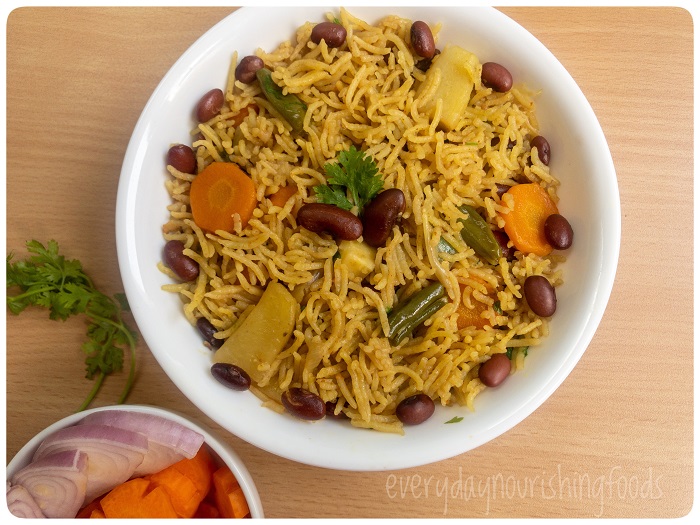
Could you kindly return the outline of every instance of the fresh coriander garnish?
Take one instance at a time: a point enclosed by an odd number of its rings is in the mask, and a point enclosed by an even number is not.
[[[326,163],[324,167],[327,177],[327,185],[318,185],[314,187],[319,202],[334,205],[349,211],[355,205],[358,209],[358,215],[362,213],[364,206],[372,200],[383,187],[383,180],[378,174],[378,168],[372,157],[356,149],[354,145],[339,154],[337,163]]]
[[[461,422],[464,418],[459,416],[456,416],[454,417],[448,421],[447,421],[443,424],[449,424]]]
[[[86,409],[95,398],[106,376],[123,368],[124,350],[120,347],[128,346],[130,353],[130,367],[127,382],[118,402],[123,403],[132,387],[135,377],[135,355],[137,335],[121,320],[121,310],[129,310],[125,295],[117,293],[114,300],[98,291],[77,260],[68,260],[58,253],[58,243],[52,239],[46,246],[35,240],[26,243],[27,250],[33,255],[24,260],[11,263],[12,253],[7,257],[7,288],[18,287],[21,292],[16,295],[7,294],[7,306],[10,312],[17,315],[30,306],[40,306],[49,309],[49,318],[55,320],[65,320],[72,315],[85,314],[89,322],[87,332],[89,340],[81,346],[86,355],[86,378],[95,380],[95,384],[78,411]]]

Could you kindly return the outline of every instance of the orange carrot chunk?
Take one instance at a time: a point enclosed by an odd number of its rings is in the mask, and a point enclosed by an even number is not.
[[[544,223],[549,216],[558,212],[557,206],[552,200],[546,190],[536,183],[514,185],[506,192],[513,197],[514,208],[508,213],[500,214],[505,222],[504,229],[516,248],[526,254],[531,253],[541,256],[546,256],[552,251],[552,247],[546,240],[544,229]]]
[[[94,517],[90,515],[95,511],[93,510],[98,510],[102,512],[100,500],[102,499],[98,497],[88,504],[81,508],[76,517],[78,519],[84,519]]]
[[[297,191],[297,186],[293,184],[289,185],[281,188],[276,192],[268,197],[272,204],[278,207],[283,207],[286,203]]]
[[[486,311],[490,306],[472,298],[471,303],[472,307],[470,308],[461,300],[456,311],[458,315],[457,320],[457,328],[461,330],[466,327],[473,326],[480,329],[489,325],[489,320],[481,316],[482,312]],[[460,285],[460,296],[461,298],[464,291],[464,285]]]
[[[175,512],[182,518],[192,518],[209,491],[211,486],[211,476],[214,470],[214,463],[206,447],[202,446],[196,455],[190,459],[184,459],[156,473],[147,476],[153,486],[162,486],[169,495]]]
[[[150,490],[151,484],[149,480],[144,478],[135,478],[117,486],[104,496],[101,501],[102,509],[106,518],[177,518],[178,516],[173,507],[169,496],[163,487],[156,487]]]
[[[217,508],[214,504],[206,501],[203,501],[198,508],[193,517],[196,519],[204,519],[219,518],[221,517]]]
[[[105,514],[104,513],[101,509],[102,508],[94,508],[90,514],[89,518],[92,519],[102,519],[106,518]]]
[[[227,467],[223,466],[214,472],[212,478],[215,504],[222,518],[245,518],[249,513],[249,508],[244,496],[243,492],[232,472]]]
[[[213,162],[204,169],[192,182],[190,189],[190,205],[195,223],[204,230],[211,232],[222,230],[229,232],[234,230],[234,214],[238,214],[243,228],[247,225],[257,204],[255,187],[250,177],[235,164],[227,162]]]

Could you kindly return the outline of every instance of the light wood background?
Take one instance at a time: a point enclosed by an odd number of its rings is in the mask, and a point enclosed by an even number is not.
[[[693,502],[693,72],[693,25],[690,13],[678,8],[508,8],[501,9],[541,40],[568,69],[592,105],[607,136],[617,170],[622,206],[622,243],[615,287],[601,326],[578,366],[548,401],[514,429],[474,451],[432,465],[395,472],[353,473],[309,467],[271,455],[229,434],[227,439],[243,458],[256,481],[267,517],[678,517],[689,513]],[[7,19],[7,249],[25,257],[24,241],[56,239],[67,257],[80,259],[99,288],[111,294],[122,291],[117,261],[114,230],[115,198],[122,159],[136,120],[154,88],[176,59],[202,34],[234,8],[20,8]],[[49,321],[46,312],[34,308],[17,317],[7,314],[7,460],[40,429],[74,411],[91,386],[83,377],[84,320]],[[129,401],[172,407],[221,431],[176,389],[141,342],[138,349],[138,379]],[[121,376],[108,379],[96,405],[112,404],[122,387]]]

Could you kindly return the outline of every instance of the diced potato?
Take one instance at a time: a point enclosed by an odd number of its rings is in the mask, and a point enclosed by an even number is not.
[[[221,362],[235,364],[247,372],[253,382],[258,383],[263,377],[264,373],[258,369],[259,364],[271,363],[285,347],[292,334],[299,309],[298,303],[284,285],[273,281],[267,287],[257,304],[239,326],[216,352],[214,356],[214,362]]]
[[[361,241],[342,241],[339,245],[339,251],[342,263],[346,266],[351,277],[358,277],[361,279],[374,270],[375,264],[376,249]]]
[[[441,53],[434,58],[424,81],[418,89],[417,95],[418,97],[437,80],[437,87],[428,100],[426,108],[434,115],[437,101],[442,100],[442,110],[440,118],[440,127],[446,131],[454,130],[467,107],[475,84],[480,81],[481,65],[477,57],[472,53],[454,45],[447,45]]]

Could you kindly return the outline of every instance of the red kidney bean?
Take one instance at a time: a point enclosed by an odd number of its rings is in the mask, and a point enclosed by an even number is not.
[[[189,257],[183,254],[185,248],[183,243],[178,240],[171,240],[166,243],[163,254],[165,264],[183,281],[191,281],[197,278],[199,274],[199,267],[198,263]]]
[[[256,75],[256,71],[264,67],[264,61],[259,57],[252,54],[241,59],[235,70],[235,78],[239,81],[246,84],[251,84],[257,79]]]
[[[515,259],[515,252],[516,250],[514,246],[508,246],[509,239],[508,235],[504,232],[500,230],[494,230],[493,234],[501,249],[502,256],[506,258],[509,262]]]
[[[179,144],[171,147],[168,151],[166,158],[167,164],[172,166],[177,170],[183,173],[194,174],[196,169],[196,159],[194,151],[188,146],[183,144]]]
[[[511,89],[513,82],[510,72],[502,65],[492,62],[487,62],[482,65],[482,76],[481,74],[482,83],[487,87],[499,92],[506,92]]]
[[[391,233],[393,227],[397,220],[405,209],[405,198],[403,193],[400,189],[392,188],[379,193],[364,209],[362,220],[363,228],[363,240],[372,247],[379,247],[384,245]]]
[[[396,416],[401,422],[407,425],[416,425],[422,423],[431,417],[434,412],[435,408],[433,400],[427,394],[421,393],[409,397],[401,401],[396,408]]]
[[[432,32],[428,24],[422,21],[417,21],[412,24],[410,32],[410,38],[412,46],[417,55],[424,58],[432,58],[435,53],[435,44]]]
[[[546,277],[539,275],[528,276],[523,285],[524,295],[530,309],[537,315],[543,317],[548,317],[554,314],[556,310],[556,294],[554,288]]]
[[[241,391],[248,390],[251,384],[251,380],[248,374],[241,368],[236,365],[228,363],[214,363],[210,369],[212,374],[220,383],[229,388],[234,390]]]
[[[427,58],[423,58],[415,63],[415,67],[423,72],[427,72],[431,65],[433,60],[436,56],[440,54],[440,50],[436,48],[432,57]]]
[[[303,227],[313,232],[318,233],[327,232],[331,234],[334,238],[344,240],[354,240],[360,237],[363,233],[363,228],[362,221],[356,216],[348,211],[333,205],[321,203],[307,203],[302,206],[297,213],[297,222]]]
[[[222,89],[215,88],[206,93],[199,101],[196,106],[196,117],[199,122],[206,122],[210,120],[218,114],[224,104],[224,95]]]
[[[559,214],[552,214],[545,220],[544,227],[545,236],[550,245],[556,249],[561,250],[567,249],[571,247],[574,233],[570,224],[566,218]]]
[[[283,393],[281,397],[281,401],[286,410],[299,419],[310,420],[318,420],[323,418],[326,413],[326,405],[319,396],[302,388],[292,387]]]
[[[201,317],[197,320],[196,325],[200,333],[204,339],[207,345],[212,349],[216,349],[221,347],[225,340],[214,337],[218,331],[208,319],[204,317]]]
[[[324,39],[328,48],[336,48],[342,46],[346,39],[347,33],[346,29],[340,24],[329,22],[323,22],[314,26],[310,38],[315,44],[319,44]]]
[[[489,360],[481,364],[479,370],[479,378],[483,384],[489,387],[495,387],[499,385],[507,378],[510,373],[511,367],[510,359],[504,354],[495,354],[491,356]]]
[[[549,165],[551,156],[551,148],[549,143],[544,137],[540,136],[535,136],[530,142],[532,148],[537,148],[537,153],[540,160],[544,165]]]

